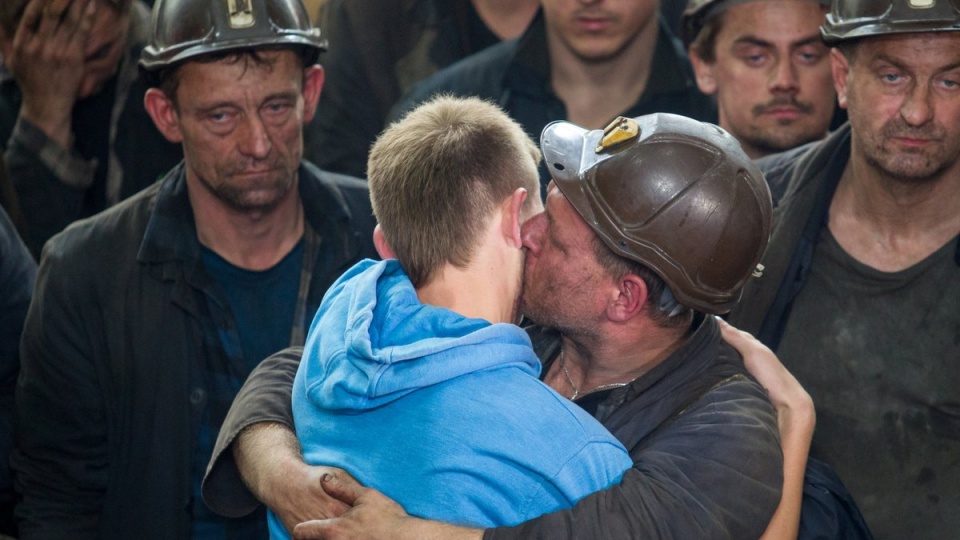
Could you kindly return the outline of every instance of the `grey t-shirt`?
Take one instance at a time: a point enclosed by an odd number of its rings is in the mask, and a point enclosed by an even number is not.
[[[825,226],[814,255],[808,280],[795,302],[777,354],[812,395],[818,412],[812,454],[832,464],[854,496],[877,539],[923,538],[928,539],[960,538],[960,268],[955,260],[956,237],[922,262],[900,272],[885,273],[867,266],[847,255]]]

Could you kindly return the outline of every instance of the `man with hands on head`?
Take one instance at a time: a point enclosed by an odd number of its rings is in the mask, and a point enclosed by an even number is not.
[[[37,258],[45,241],[75,220],[95,214],[150,185],[182,159],[182,150],[159,134],[144,108],[143,97],[147,87],[138,77],[137,59],[147,40],[150,13],[139,0],[4,0],[0,5],[0,53],[4,57],[0,75],[0,146],[4,150],[15,192],[27,226],[26,243]]]
[[[783,464],[774,411],[760,386],[747,376],[739,354],[721,341],[718,322],[703,313],[721,313],[735,304],[765,245],[771,216],[769,193],[761,175],[731,136],[717,127],[673,115],[663,114],[619,119],[604,130],[588,131],[562,121],[545,129],[541,146],[555,181],[549,188],[545,212],[524,224],[524,244],[528,249],[520,311],[543,325],[529,328],[534,346],[543,363],[543,381],[597,417],[627,448],[635,464],[618,485],[586,497],[573,507],[510,528],[486,530],[488,538],[524,538],[540,536],[758,538],[767,527],[780,499]],[[204,486],[205,501],[216,511],[239,516],[256,508],[256,501],[241,483],[239,471],[252,490],[292,526],[306,519],[345,509],[322,494],[320,478],[332,469],[304,466],[289,428],[290,382],[300,354],[290,349],[264,362],[238,396],[219,438]],[[783,431],[788,467],[787,521],[795,526],[805,453],[812,428],[812,406],[796,386],[777,407],[795,409]],[[432,522],[408,521],[416,530],[396,529],[389,534],[434,534],[441,537],[479,538],[484,531],[460,529]]]

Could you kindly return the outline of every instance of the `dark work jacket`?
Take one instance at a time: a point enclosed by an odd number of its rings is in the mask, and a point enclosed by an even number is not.
[[[462,96],[477,96],[497,103],[522,126],[533,140],[538,141],[543,128],[551,122],[568,118],[566,107],[551,88],[549,59],[545,23],[541,12],[521,37],[495,45],[456,63],[418,84],[394,107],[389,120],[398,118],[418,104],[439,93],[446,93]],[[692,68],[681,44],[660,19],[658,37],[647,86],[637,102],[620,115],[630,117],[662,112],[679,114],[703,121],[716,122],[716,108],[711,98],[702,94],[696,86]],[[545,167],[541,167],[541,178],[544,183],[549,179]]]
[[[809,144],[789,151],[764,158],[757,162],[770,186],[776,208],[774,215],[775,224],[767,249],[762,258],[764,272],[760,278],[748,281],[739,304],[732,310],[729,320],[737,327],[753,334],[772,349],[776,350],[786,324],[792,302],[805,283],[822,227],[826,220],[833,195],[850,155],[850,125],[845,124],[822,141]]]
[[[774,214],[775,225],[766,251],[761,259],[765,269],[761,278],[750,280],[744,289],[741,301],[731,312],[730,321],[738,327],[751,333],[776,352],[789,317],[792,303],[805,284],[823,225],[827,222],[830,205],[839,182],[850,156],[851,127],[847,122],[823,141],[811,143],[783,153],[769,156],[757,161],[770,187],[776,207]],[[957,243],[956,260],[960,266],[960,242]]]
[[[697,538],[724,539],[758,538],[766,528],[780,500],[783,464],[775,413],[763,389],[747,375],[740,355],[720,339],[719,329],[712,317],[704,318],[682,347],[666,360],[627,386],[608,392],[596,411],[596,417],[628,450],[635,466],[626,472],[620,484],[585,497],[572,508],[555,512],[510,528],[486,530],[484,540],[590,538],[692,539]],[[544,374],[560,351],[559,335],[533,328],[530,333],[539,356],[545,360]]]
[[[204,270],[182,164],[154,186],[95,217],[75,223],[47,244],[40,265],[37,292],[27,317],[22,344],[22,364],[17,393],[18,430],[13,462],[18,488],[24,499],[17,511],[22,539],[105,538],[175,539],[191,537],[191,457],[207,402],[202,387],[195,387],[212,355],[225,354],[211,328],[229,328],[232,316],[221,294]],[[299,189],[307,225],[320,239],[307,296],[304,333],[328,286],[358,259],[373,256],[371,239],[373,224],[365,182],[356,179],[328,174],[305,162],[299,170]]]
[[[19,347],[24,321],[33,292],[37,270],[37,265],[18,235],[5,211],[0,207],[0,461],[0,530],[0,537],[5,534],[16,537],[13,525],[13,505],[14,499],[13,484],[8,459],[13,443],[14,399],[15,386],[20,364]],[[4,173],[0,169],[0,182]],[[0,168],[4,164],[0,158]]]
[[[485,538],[713,538],[757,538],[765,529],[779,501],[782,482],[782,460],[775,413],[762,388],[747,377],[740,356],[721,340],[716,322],[707,317],[674,355],[628,386],[611,392],[598,411],[598,419],[626,446],[635,462],[620,484],[582,499],[574,508],[550,514],[512,528],[487,530]],[[203,486],[204,501],[215,511],[233,517],[251,512],[259,505],[241,481],[229,446],[244,427],[258,422],[278,422],[291,427],[290,392],[303,349],[288,349],[266,360],[251,375],[235,401],[221,431]],[[552,358],[557,352],[556,336],[533,328],[530,333],[541,357]]]

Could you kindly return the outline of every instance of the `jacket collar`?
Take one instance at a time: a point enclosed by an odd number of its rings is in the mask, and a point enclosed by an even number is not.
[[[626,401],[632,400],[650,389],[669,376],[675,376],[684,381],[696,378],[713,364],[719,353],[721,341],[719,327],[713,317],[697,314],[690,333],[683,344],[664,361],[626,386],[612,391],[605,405],[611,405],[615,408]],[[561,348],[560,333],[555,330],[537,325],[532,325],[526,328],[536,353],[543,363],[542,373],[546,374],[553,362],[558,358]]]
[[[138,254],[138,261],[144,263],[159,263],[176,260],[187,261],[199,261],[201,252],[193,213],[188,196],[185,175],[185,166],[182,161],[164,177],[152,205],[150,215]],[[302,162],[298,172],[299,178],[298,187],[305,218],[312,229],[322,236],[329,233],[337,223],[350,221],[351,214],[343,195],[326,175],[309,162]]]

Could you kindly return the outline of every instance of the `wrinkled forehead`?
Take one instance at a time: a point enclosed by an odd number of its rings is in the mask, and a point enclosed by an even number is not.
[[[939,72],[960,69],[960,31],[944,32],[924,32],[887,34],[865,37],[845,43],[848,54],[857,58],[858,63],[868,63],[872,60],[881,60],[893,63],[903,68]]]

